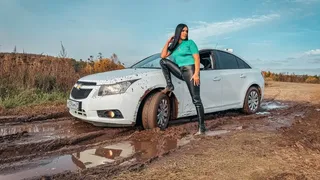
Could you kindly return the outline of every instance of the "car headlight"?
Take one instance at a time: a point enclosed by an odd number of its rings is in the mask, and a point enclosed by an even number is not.
[[[99,96],[104,96],[108,95],[119,94],[123,93],[128,89],[130,85],[136,81],[138,80],[131,80],[133,81],[128,81],[120,82],[115,84],[107,85],[103,85],[99,88],[98,95]]]

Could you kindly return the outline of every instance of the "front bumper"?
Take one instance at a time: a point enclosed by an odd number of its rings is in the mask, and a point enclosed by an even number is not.
[[[68,104],[69,112],[72,116],[95,125],[98,126],[116,127],[131,126],[135,125],[136,119],[135,121],[136,108],[138,104],[139,100],[139,96],[127,93],[119,94],[104,96],[97,96],[98,88],[99,87],[95,87],[85,99],[76,99],[71,96],[68,99],[77,102],[81,105],[77,108],[71,108]],[[99,117],[98,112],[102,110],[116,110],[120,111],[123,117],[117,118]]]

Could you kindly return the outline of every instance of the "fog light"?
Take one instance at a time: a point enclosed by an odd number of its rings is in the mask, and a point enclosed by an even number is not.
[[[115,117],[115,113],[112,111],[107,111],[107,116],[113,118]]]
[[[108,118],[123,118],[122,113],[118,110],[112,109],[114,110],[98,110],[97,113],[99,117]]]

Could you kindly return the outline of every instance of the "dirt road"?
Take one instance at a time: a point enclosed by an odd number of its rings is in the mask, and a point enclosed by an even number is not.
[[[136,127],[128,128],[99,128],[72,118],[67,112],[64,105],[26,108],[0,112],[0,179],[101,179],[320,179],[320,85],[274,82],[270,82],[265,90],[266,98],[257,114],[251,115],[244,115],[237,111],[229,111],[206,115],[206,126],[210,130],[206,136],[202,137],[192,136],[196,132],[197,122],[190,122],[190,119],[183,119],[171,124],[166,131],[154,130],[142,130]]]

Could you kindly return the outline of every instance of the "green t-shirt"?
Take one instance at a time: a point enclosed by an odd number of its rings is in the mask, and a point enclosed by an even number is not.
[[[197,54],[199,53],[197,45],[195,44],[193,40],[183,40],[171,54],[173,60],[179,67],[189,65],[191,65],[195,63],[193,56],[193,54]]]

